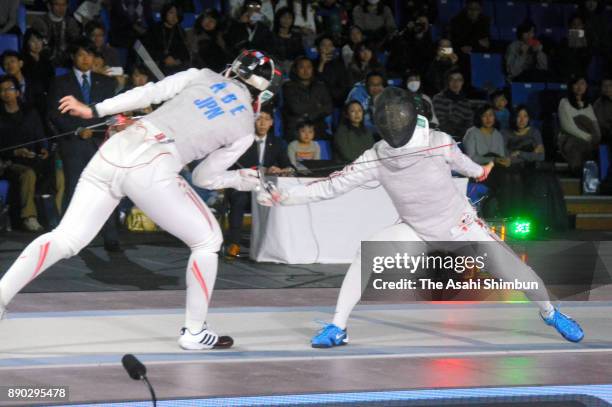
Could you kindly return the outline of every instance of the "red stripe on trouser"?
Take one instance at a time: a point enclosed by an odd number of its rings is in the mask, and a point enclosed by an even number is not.
[[[37,265],[35,270],[30,279],[31,280],[35,278],[37,276],[41,269],[47,256],[49,247],[50,246],[50,242],[46,243],[40,247],[39,257]]]
[[[208,215],[208,213],[204,205],[195,195],[193,191],[187,189],[186,193],[206,219],[211,229],[213,229],[212,223]]]
[[[192,272],[199,283],[205,295],[207,303],[209,300],[209,293],[204,279],[200,271],[196,262],[194,261],[193,263]]]

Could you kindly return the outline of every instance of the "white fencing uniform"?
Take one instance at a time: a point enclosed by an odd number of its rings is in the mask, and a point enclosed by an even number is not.
[[[373,180],[380,182],[392,200],[401,219],[401,223],[390,227],[372,236],[369,241],[500,241],[478,217],[464,193],[457,188],[451,177],[451,169],[465,176],[477,178],[483,174],[483,168],[464,155],[449,135],[431,130],[426,127],[417,127],[411,140],[404,147],[392,148],[384,141],[380,141],[341,171],[333,174],[329,178],[291,188],[283,193],[287,196],[281,201],[281,205],[293,205],[333,198]],[[361,297],[361,253],[358,252],[343,281],[333,323],[345,330],[349,314]],[[493,264],[489,271],[496,277],[510,280],[516,277],[539,283],[540,290],[527,292],[528,297],[539,305],[542,310],[548,312],[552,309],[546,289],[538,276],[516,256],[512,254],[510,264]]]
[[[193,182],[199,186],[212,189],[229,187],[246,190],[252,189],[254,181],[246,178],[244,171],[226,171],[252,144],[254,129],[254,118],[250,95],[246,87],[209,70],[191,69],[166,78],[155,84],[151,83],[114,97],[96,105],[96,111],[103,116],[139,109],[168,100],[164,105],[123,131],[116,134],[102,146],[83,172],[71,202],[59,226],[54,230],[37,238],[24,250],[0,281],[0,312],[27,283],[59,260],[75,255],[93,239],[122,197],[127,196],[157,224],[190,246],[191,252],[186,272],[187,298],[185,326],[192,332],[199,332],[204,325],[217,271],[217,254],[223,240],[219,225],[206,205],[178,173],[184,165],[196,159],[206,158],[193,171]]]

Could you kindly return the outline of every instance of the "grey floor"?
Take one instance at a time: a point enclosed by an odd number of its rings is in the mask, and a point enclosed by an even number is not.
[[[53,267],[10,304],[8,319],[0,323],[0,385],[69,385],[71,402],[148,400],[146,387],[129,379],[120,364],[121,355],[132,352],[147,364],[149,377],[161,399],[381,390],[594,384],[612,384],[612,301],[566,302],[562,308],[582,323],[587,335],[581,344],[570,344],[542,322],[532,304],[477,303],[473,304],[440,303],[399,304],[361,303],[351,318],[349,346],[328,350],[311,350],[308,340],[319,327],[317,320],[329,321],[346,265],[283,266],[242,261],[222,263],[211,307],[210,323],[218,332],[234,336],[235,347],[226,351],[184,352],[176,344],[183,317],[184,298],[183,275],[188,252],[179,243],[160,234],[124,238],[124,254],[108,256],[97,242],[78,257]],[[13,234],[0,241],[0,270],[4,270],[31,235]]]

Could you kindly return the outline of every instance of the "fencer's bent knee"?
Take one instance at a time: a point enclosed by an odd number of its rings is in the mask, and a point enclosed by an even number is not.
[[[194,244],[189,245],[192,251],[203,251],[211,253],[215,253],[219,251],[223,242],[223,238],[220,230],[214,230],[213,232],[208,234],[200,241]]]

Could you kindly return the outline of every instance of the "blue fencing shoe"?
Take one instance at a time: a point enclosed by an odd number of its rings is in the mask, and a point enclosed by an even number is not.
[[[554,312],[551,317],[546,318],[541,315],[543,320],[547,325],[552,326],[567,340],[573,342],[578,342],[582,340],[584,336],[584,332],[578,323],[568,316],[564,314],[555,308]]]
[[[330,323],[325,325],[311,340],[311,344],[313,348],[330,348],[330,347],[346,345],[348,342],[348,336],[346,330],[342,330],[342,329],[335,325]]]

